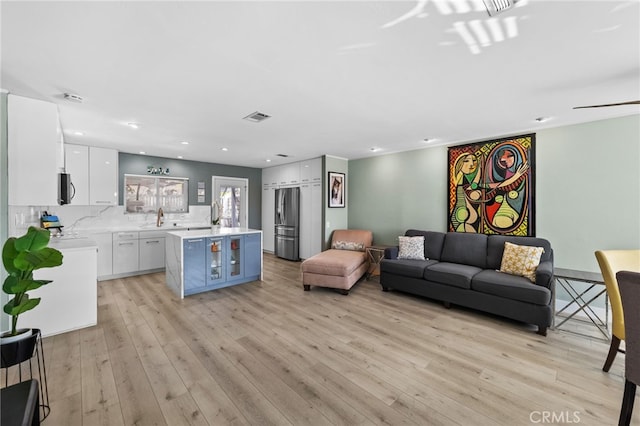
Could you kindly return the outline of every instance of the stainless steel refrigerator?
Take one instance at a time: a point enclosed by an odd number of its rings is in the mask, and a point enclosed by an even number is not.
[[[293,188],[286,188],[276,189],[275,194],[275,255],[282,258],[292,260],[299,260],[299,212],[300,188],[297,187]]]

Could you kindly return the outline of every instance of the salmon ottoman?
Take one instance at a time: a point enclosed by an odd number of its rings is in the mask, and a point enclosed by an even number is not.
[[[342,294],[348,295],[349,291],[366,272],[369,266],[368,259],[365,252],[365,248],[372,245],[373,236],[371,231],[365,230],[334,230],[332,237],[331,249],[324,251],[309,258],[302,262],[303,287],[305,291],[309,291],[311,286],[334,288],[340,290]]]

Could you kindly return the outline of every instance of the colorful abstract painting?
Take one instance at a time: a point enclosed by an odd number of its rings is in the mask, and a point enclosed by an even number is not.
[[[535,133],[502,139],[449,147],[448,152],[448,186],[449,194],[448,217],[448,227],[450,232],[470,232],[474,233],[529,236],[535,236],[534,210],[535,190]]]

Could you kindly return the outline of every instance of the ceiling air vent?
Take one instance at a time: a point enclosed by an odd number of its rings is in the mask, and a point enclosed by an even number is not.
[[[81,103],[83,102],[83,98],[79,95],[70,93],[64,93],[64,99],[70,101],[74,102]]]
[[[258,111],[255,112],[243,118],[244,119],[253,122],[258,123],[263,121],[271,117],[271,116]]]
[[[276,154],[276,156],[280,157],[287,158],[290,156],[286,154]]]
[[[483,0],[487,10],[489,16],[493,16],[514,6],[519,0]]]

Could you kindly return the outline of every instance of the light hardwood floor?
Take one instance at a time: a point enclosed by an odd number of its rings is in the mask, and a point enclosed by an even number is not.
[[[163,273],[99,282],[99,325],[45,339],[51,412],[43,425],[219,425],[230,424],[271,425],[364,425],[368,424],[471,425],[518,425],[576,423],[583,425],[616,425],[623,389],[623,355],[618,356],[609,374],[600,371],[608,349],[607,343],[553,330],[545,338],[534,333],[536,328],[457,307],[448,310],[436,302],[396,292],[383,293],[375,281],[362,281],[346,296],[319,287],[303,293],[300,276],[300,264],[265,255],[264,280],[178,300],[166,287]]]

